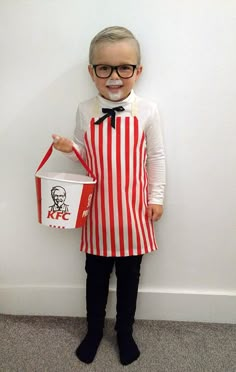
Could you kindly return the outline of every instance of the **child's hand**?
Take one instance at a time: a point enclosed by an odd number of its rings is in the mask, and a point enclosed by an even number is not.
[[[72,152],[73,142],[67,138],[61,137],[55,134],[53,134],[52,137],[54,141],[54,145],[53,143],[54,148],[60,151],[68,153]]]
[[[149,220],[150,218],[152,221],[156,221],[160,219],[163,213],[163,207],[162,205],[154,204],[149,204],[147,208]]]

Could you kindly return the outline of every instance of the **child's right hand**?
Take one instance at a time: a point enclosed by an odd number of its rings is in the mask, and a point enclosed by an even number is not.
[[[53,134],[52,137],[54,142],[53,143],[54,148],[60,151],[68,153],[72,152],[73,148],[73,142],[67,138],[61,137],[55,134]]]

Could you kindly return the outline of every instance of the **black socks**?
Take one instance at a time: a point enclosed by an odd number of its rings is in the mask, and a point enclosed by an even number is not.
[[[81,343],[76,350],[76,356],[83,362],[88,364],[93,362],[94,359],[103,336],[102,332],[97,333],[89,332],[87,334]]]
[[[89,331],[83,340],[76,350],[76,355],[79,359],[81,361],[87,364],[92,363],[95,357],[101,341],[103,336],[103,332],[96,333]],[[133,338],[132,333],[118,333],[117,336],[118,348],[119,346],[120,361],[122,365],[128,365],[137,360],[140,355],[140,352]]]
[[[118,333],[117,336],[118,345],[120,354],[120,361],[122,365],[126,365],[130,364],[136,360],[137,360],[140,355],[140,352],[133,338],[132,333]]]

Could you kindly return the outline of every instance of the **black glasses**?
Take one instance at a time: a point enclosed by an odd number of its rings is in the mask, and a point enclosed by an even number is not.
[[[135,68],[136,70],[137,65],[127,64],[120,65],[116,66],[107,65],[103,64],[95,64],[97,65],[92,65],[93,68],[97,77],[100,78],[104,79],[109,78],[112,74],[114,70],[115,70],[119,77],[125,79],[131,78],[134,74]]]

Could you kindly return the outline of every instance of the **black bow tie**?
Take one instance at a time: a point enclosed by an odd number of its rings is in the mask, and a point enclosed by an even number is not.
[[[113,109],[105,108],[102,109],[102,112],[106,114],[105,115],[101,117],[93,123],[95,124],[99,124],[103,122],[106,118],[111,117],[111,125],[114,129],[115,127],[115,119],[116,111],[119,112],[126,110],[121,106],[117,106],[119,107],[114,107]]]

